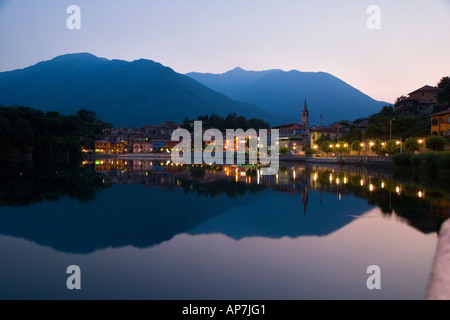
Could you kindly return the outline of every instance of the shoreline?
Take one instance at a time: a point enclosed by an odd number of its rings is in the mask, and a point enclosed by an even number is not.
[[[394,165],[391,157],[367,156],[340,156],[333,158],[321,158],[297,156],[280,156],[279,162],[289,162],[302,164],[333,165],[345,165],[389,169],[393,169]],[[89,160],[106,159],[115,159],[138,160],[171,160],[171,154],[91,154],[84,157],[84,158]]]

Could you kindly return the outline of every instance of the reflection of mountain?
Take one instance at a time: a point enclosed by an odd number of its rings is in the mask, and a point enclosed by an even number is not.
[[[324,236],[336,231],[352,221],[354,216],[358,216],[373,208],[364,199],[360,199],[350,196],[339,199],[336,195],[328,193],[321,194],[317,191],[309,191],[308,212],[304,214],[303,207],[302,194],[297,193],[291,194],[272,192],[259,202],[243,207],[236,208],[222,215],[217,216],[203,224],[189,231],[189,234],[202,234],[221,233],[238,240],[247,237],[258,236],[262,237],[275,238],[289,237],[294,238],[302,236]]]
[[[345,226],[358,216],[378,205],[387,213],[393,210],[410,225],[424,232],[435,232],[439,225],[436,217],[430,217],[428,201],[397,194],[387,190],[392,184],[386,181],[386,190],[378,186],[382,181],[371,180],[376,188],[374,192],[369,191],[368,186],[360,187],[361,176],[349,177],[348,181],[339,176],[345,184],[330,183],[330,174],[328,170],[318,174],[308,171],[280,171],[279,177],[268,177],[260,180],[264,187],[256,183],[251,171],[229,172],[229,169],[214,173],[196,169],[153,166],[152,171],[138,170],[131,165],[120,170],[104,172],[100,176],[92,175],[92,167],[67,172],[60,171],[33,177],[30,170],[11,171],[4,168],[3,172],[9,172],[0,188],[0,196],[7,195],[8,200],[13,200],[17,191],[23,189],[17,200],[2,203],[11,207],[0,207],[0,233],[29,240],[61,251],[75,253],[87,253],[110,247],[132,246],[141,248],[156,245],[168,240],[181,233],[198,234],[221,233],[238,240],[247,237],[262,237],[273,238],[311,236],[325,236]],[[51,177],[52,188],[39,177]],[[101,190],[110,183],[114,183],[112,188]],[[331,178],[338,179],[337,171]],[[242,178],[246,183],[235,183]],[[296,183],[289,177],[296,176]],[[33,194],[39,191],[37,198]],[[23,208],[16,205],[28,205]],[[42,190],[37,189],[42,184]]]
[[[116,185],[98,195],[95,201],[83,203],[65,198],[55,202],[46,202],[23,208],[0,208],[0,232],[5,235],[25,238],[41,245],[45,245],[61,251],[76,253],[89,253],[103,248],[127,246],[146,247],[154,245],[170,239],[177,234],[182,233],[211,218],[239,206],[254,202],[262,197],[264,193],[253,193],[230,200],[224,194],[215,198],[198,196],[191,193],[187,195],[180,189],[169,192],[159,189],[150,189],[143,186],[126,186]]]

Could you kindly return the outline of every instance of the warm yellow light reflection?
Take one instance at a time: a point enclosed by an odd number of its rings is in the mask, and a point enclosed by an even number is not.
[[[361,186],[364,186],[364,180],[362,178],[360,182]]]
[[[396,192],[399,193],[400,193],[401,190],[400,187],[397,186],[396,188]]]
[[[340,184],[340,180],[338,177],[336,180],[336,184],[339,185]]]
[[[374,186],[371,184],[370,183],[369,189],[371,192],[374,191]]]
[[[314,181],[317,181],[317,173],[314,173],[314,178],[313,176]]]
[[[418,193],[418,197],[421,198],[423,197],[423,194],[420,190]]]
[[[386,183],[382,182],[381,187],[382,188],[384,189],[385,188],[385,184]]]
[[[343,182],[344,180],[344,184],[347,184],[347,178],[345,176]]]

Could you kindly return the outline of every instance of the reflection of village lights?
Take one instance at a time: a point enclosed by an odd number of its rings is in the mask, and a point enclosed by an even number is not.
[[[420,190],[418,193],[418,197],[421,198],[423,197],[423,194]]]
[[[294,169],[293,174],[293,178],[295,181],[296,177],[296,172]]]
[[[374,191],[374,187],[373,184],[370,184],[369,189],[371,192]]]
[[[382,182],[381,187],[382,188],[384,189],[385,188],[385,184],[386,183]]]
[[[364,186],[364,180],[362,178],[360,182],[361,186]]]
[[[397,186],[396,189],[396,191],[399,195],[401,190],[400,187]]]
[[[314,181],[317,181],[317,173],[314,173],[314,178],[313,176]]]
[[[344,184],[347,184],[347,178],[345,176],[343,182],[344,180]]]
[[[331,173],[329,179],[330,179],[330,183],[332,183],[333,179],[333,175]]]
[[[336,184],[339,185],[340,184],[340,180],[338,177],[336,180]]]

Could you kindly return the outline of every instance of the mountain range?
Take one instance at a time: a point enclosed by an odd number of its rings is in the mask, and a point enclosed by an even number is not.
[[[156,124],[166,121],[182,122],[186,116],[191,119],[201,115],[215,114],[225,116],[232,112],[251,118],[255,117],[282,122],[286,119],[265,111],[254,105],[235,101],[222,94],[210,89],[194,80],[154,61],[142,59],[130,62],[118,60],[109,60],[97,57],[87,53],[60,56],[24,69],[0,73],[0,103],[6,106],[15,105],[24,105],[46,111],[58,111],[63,114],[74,114],[80,109],[88,109],[96,112],[103,121],[109,122],[116,126],[128,126]]]
[[[191,73],[183,75],[154,61],[142,59],[130,62],[100,58],[88,53],[78,53],[59,56],[49,61],[44,61],[23,69],[0,73],[0,103],[6,106],[23,105],[47,111],[57,111],[63,114],[75,114],[80,108],[95,111],[102,120],[112,123],[115,127],[156,124],[166,121],[182,122],[185,117],[192,119],[200,115],[210,115],[214,113],[223,117],[232,112],[250,118],[259,118],[267,121],[272,125],[301,121],[301,111],[303,107],[303,100],[307,98],[311,116],[311,124],[318,123],[319,115],[323,114],[324,121],[329,122],[368,116],[379,111],[385,103],[376,101],[335,77],[326,73],[308,73],[296,71],[285,72],[281,70],[255,71],[246,71],[238,68],[223,74],[211,74]]]
[[[188,76],[213,89],[230,97],[235,100],[254,104],[269,112],[276,113],[283,117],[290,117],[293,122],[299,122],[303,108],[303,101],[307,100],[308,108],[310,112],[310,124],[320,124],[320,114],[323,118],[323,124],[327,124],[344,119],[353,120],[359,118],[364,118],[380,111],[383,106],[390,103],[377,101],[329,73],[319,72],[302,72],[295,70],[286,72],[278,69],[262,71],[246,71],[239,67],[222,74],[198,73],[189,73]]]

